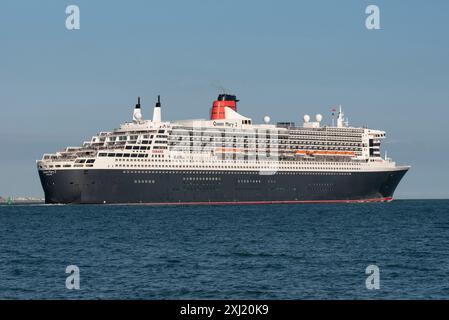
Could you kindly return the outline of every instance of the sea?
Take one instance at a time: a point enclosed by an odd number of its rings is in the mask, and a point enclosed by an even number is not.
[[[449,299],[449,200],[397,200],[389,203],[272,205],[178,206],[120,206],[6,205],[0,206],[0,299],[247,299]]]

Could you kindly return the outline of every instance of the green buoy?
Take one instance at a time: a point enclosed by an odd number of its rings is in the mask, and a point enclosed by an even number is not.
[[[12,205],[13,203],[13,201],[11,197],[8,197],[7,202],[8,205]]]

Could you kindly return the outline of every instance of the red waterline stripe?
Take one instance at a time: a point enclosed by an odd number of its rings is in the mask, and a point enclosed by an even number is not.
[[[152,203],[136,203],[136,205],[153,205],[157,206],[168,205],[250,205],[273,204],[307,204],[330,203],[362,203],[385,202],[389,202],[394,199],[391,197],[386,197],[384,198],[377,198],[358,200],[307,200],[275,201],[246,201],[224,202],[174,202]]]

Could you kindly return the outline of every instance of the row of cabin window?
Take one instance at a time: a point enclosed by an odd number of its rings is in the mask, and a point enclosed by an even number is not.
[[[286,170],[286,169],[299,170],[334,170],[337,168],[327,167],[304,167],[300,168],[290,167],[285,167],[281,166],[275,169]],[[176,165],[166,165],[158,164],[159,167],[164,168],[202,168],[205,166],[198,166],[192,165],[188,166]],[[208,168],[227,169],[259,169],[254,167],[230,166],[224,166],[220,167],[216,166],[207,166]],[[145,168],[152,167],[152,165],[144,164],[140,165],[128,164],[115,164],[115,167],[119,168],[120,167],[140,167]],[[351,170],[349,169],[357,170],[361,169],[357,167],[348,167],[346,168],[339,168],[342,170]],[[271,169],[269,168],[260,168],[263,169]]]
[[[151,148],[151,146],[126,146],[125,149],[128,150],[150,150]]]
[[[126,154],[118,153],[101,153],[100,152],[99,157],[113,157],[136,158],[147,158],[150,156],[147,154],[135,154],[124,153]]]
[[[95,161],[95,159],[79,159],[74,162],[76,163],[82,163],[93,164]]]
[[[197,172],[191,171],[189,172],[169,171],[163,170],[165,171],[123,171],[122,174],[212,174],[210,173],[217,174],[231,174],[235,175],[239,174],[240,175],[244,174],[253,175],[257,174],[257,171],[252,172],[246,171],[217,171],[212,171],[214,172],[209,171]],[[275,175],[352,175],[351,172],[299,172],[300,171],[292,172],[288,172],[278,171]],[[203,178],[195,178],[183,177],[183,181],[196,180],[206,180],[208,179],[221,181],[221,177]],[[269,183],[277,183],[277,181],[275,180],[270,179],[266,181]],[[255,180],[253,181],[259,181],[260,184],[260,180]],[[244,181],[243,179],[238,181]]]

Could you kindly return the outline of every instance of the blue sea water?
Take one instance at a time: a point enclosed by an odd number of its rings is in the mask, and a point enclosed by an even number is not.
[[[143,206],[0,206],[0,299],[416,299],[449,299],[449,200],[410,200],[378,204],[206,206],[169,206],[165,207]],[[367,290],[365,268],[373,263],[380,268],[380,290]],[[65,269],[69,265],[77,265],[80,270],[80,290],[68,290],[65,285],[66,277]]]

